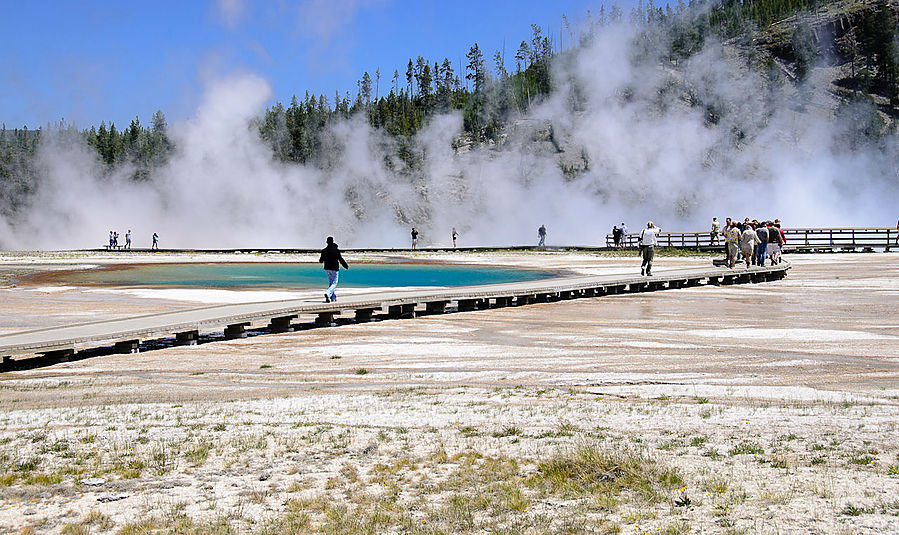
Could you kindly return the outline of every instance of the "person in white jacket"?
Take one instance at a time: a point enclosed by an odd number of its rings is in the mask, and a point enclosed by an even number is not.
[[[749,268],[751,264],[754,250],[756,245],[760,243],[760,240],[753,225],[749,223],[744,225],[744,229],[740,239],[740,248],[743,256],[746,262],[746,267]]]
[[[654,257],[654,248],[658,242],[658,234],[660,229],[656,227],[652,221],[649,221],[646,228],[642,229],[640,234],[639,243],[642,255],[641,275],[650,276]]]

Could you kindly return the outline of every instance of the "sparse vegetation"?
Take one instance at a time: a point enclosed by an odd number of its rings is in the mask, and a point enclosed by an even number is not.
[[[756,443],[744,441],[734,446],[729,452],[730,456],[743,455],[759,455],[764,454],[764,449]]]
[[[52,498],[76,483],[81,491],[130,501],[131,506],[145,508],[141,520],[126,519],[99,508],[80,518],[58,511],[60,533],[76,535],[114,531],[123,534],[168,533],[419,533],[689,533],[698,530],[726,533],[752,532],[743,515],[811,501],[846,523],[874,514],[899,516],[899,505],[857,492],[835,504],[832,475],[862,471],[882,486],[895,479],[891,465],[878,465],[878,457],[898,458],[874,430],[857,434],[852,442],[822,433],[806,447],[797,433],[743,436],[731,427],[705,424],[695,418],[696,398],[596,400],[594,395],[560,390],[511,387],[482,392],[466,389],[466,405],[439,402],[430,390],[404,389],[378,394],[379,410],[445,415],[424,419],[399,417],[393,425],[341,424],[369,410],[351,405],[325,408],[314,402],[274,422],[254,402],[239,409],[178,403],[91,416],[92,426],[76,432],[60,432],[52,426],[35,432],[4,433],[0,455],[0,484],[4,485],[4,500],[13,503],[43,494]],[[611,426],[609,417],[654,418],[661,414],[700,429],[650,429],[636,434]],[[184,490],[190,501],[152,503],[140,489],[116,498],[116,488],[154,488],[184,481],[197,482]],[[771,414],[807,414],[810,407],[757,404],[753,424]],[[827,465],[803,476],[809,483],[796,487],[792,467]],[[742,427],[749,422],[715,405],[717,417]],[[228,499],[211,483],[224,474],[233,482]],[[814,408],[821,411],[846,410],[836,404]],[[247,513],[256,507],[270,511],[261,517]],[[749,483],[738,475],[749,470],[755,475]],[[128,486],[131,478],[141,478],[139,487]]]

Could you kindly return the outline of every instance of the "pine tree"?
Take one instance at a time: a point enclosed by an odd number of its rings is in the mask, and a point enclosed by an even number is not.
[[[472,82],[474,92],[478,93],[484,88],[486,81],[485,60],[477,42],[470,49],[469,53],[465,56],[468,60],[466,79]]]
[[[493,60],[494,59],[496,74],[500,80],[505,81],[509,76],[508,72],[505,68],[503,54],[499,51],[495,51]]]
[[[528,62],[531,55],[529,46],[526,41],[522,40],[517,52],[515,56],[516,62],[516,73],[521,73],[523,65],[525,69],[528,67]]]
[[[366,105],[370,104],[371,100],[372,86],[372,80],[368,72],[365,71],[362,78],[360,82],[360,93],[362,102]]]

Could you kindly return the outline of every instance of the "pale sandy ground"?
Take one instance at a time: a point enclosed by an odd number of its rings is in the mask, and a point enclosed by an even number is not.
[[[615,296],[330,328],[89,359],[0,376],[0,533],[140,533],[155,529],[225,533],[314,532],[531,533],[899,533],[899,256],[892,253],[793,256],[790,277],[778,282]],[[0,332],[254,298],[251,292],[131,291],[10,285],[0,289]],[[652,500],[629,487],[614,499],[604,491],[546,490],[541,461],[563,457],[577,448],[633,455],[679,473],[677,485],[659,486]],[[584,253],[421,253],[415,258],[571,270],[586,273],[634,273],[636,261]],[[0,254],[0,272],[10,273],[120,262],[122,255],[22,254]],[[227,261],[231,256],[129,255],[128,261]],[[709,258],[658,258],[656,270],[708,265]],[[315,261],[304,256],[252,255],[259,261]],[[284,526],[300,511],[307,519],[290,529]],[[378,260],[374,254],[349,260]]]

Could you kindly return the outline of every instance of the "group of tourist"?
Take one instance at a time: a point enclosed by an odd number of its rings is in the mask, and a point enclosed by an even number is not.
[[[411,249],[416,250],[418,243],[419,231],[414,227],[412,227],[411,232]],[[457,241],[459,234],[454,226],[451,233],[453,248],[457,248]]]
[[[111,250],[119,249],[119,233],[110,229],[109,235],[108,248]],[[120,247],[124,250],[130,250],[132,245],[132,232],[129,228],[125,235],[125,241],[124,246]],[[158,234],[154,232],[152,236],[152,244],[151,249],[158,249]]]
[[[628,229],[625,223],[623,221],[620,227],[616,225],[613,226],[612,233],[613,240],[615,248],[620,248],[622,244],[626,245],[626,241],[628,234]]]
[[[109,236],[109,249],[115,249],[119,248],[118,239],[119,241],[119,233],[110,229]],[[131,249],[131,231],[129,228],[125,235],[125,243],[122,249]]]
[[[716,245],[719,234],[725,241],[727,265],[732,269],[739,260],[745,262],[747,268],[751,265],[764,266],[766,261],[770,259],[772,265],[779,263],[781,259],[782,247],[787,241],[779,219],[764,221],[754,220],[750,221],[748,217],[741,222],[727,217],[722,231],[716,217],[712,221],[712,242]]]

